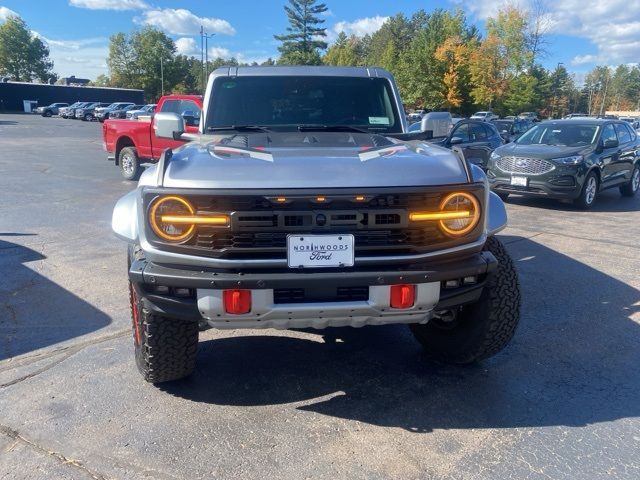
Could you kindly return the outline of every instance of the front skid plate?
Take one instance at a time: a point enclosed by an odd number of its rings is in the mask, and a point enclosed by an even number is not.
[[[408,309],[398,310],[390,307],[390,286],[370,286],[369,301],[304,303],[290,304],[274,304],[273,290],[268,289],[252,290],[252,311],[244,315],[229,315],[225,313],[221,290],[198,289],[198,310],[210,326],[221,329],[248,328],[322,328],[338,326],[360,327],[366,325],[379,325],[399,323],[425,323],[430,319],[433,309],[440,299],[440,282],[416,284],[416,300],[414,306]]]

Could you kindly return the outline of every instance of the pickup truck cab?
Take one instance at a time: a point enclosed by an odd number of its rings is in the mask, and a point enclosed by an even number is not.
[[[143,170],[142,163],[152,163],[157,161],[164,150],[176,148],[184,144],[183,141],[157,137],[155,130],[154,116],[133,121],[129,120],[108,119],[103,124],[103,137],[104,145],[109,160],[113,160],[116,166],[120,167],[123,177],[128,180],[137,180]],[[185,132],[190,133],[197,133],[203,104],[202,97],[195,95],[169,95],[161,97],[154,112],[174,113],[179,115],[185,121]]]
[[[129,286],[136,363],[145,380],[156,383],[180,379],[194,371],[200,329],[295,328],[406,324],[429,357],[454,364],[470,363],[492,356],[508,344],[519,320],[520,294],[514,263],[496,235],[506,224],[506,210],[498,195],[491,193],[485,172],[452,151],[423,141],[433,132],[409,133],[398,89],[390,72],[375,67],[220,67],[209,78],[200,125],[197,134],[185,133],[185,119],[176,112],[155,113],[155,136],[182,143],[179,149],[162,151],[159,162],[144,172],[136,189],[120,199],[113,210],[112,227],[117,236],[128,242]]]

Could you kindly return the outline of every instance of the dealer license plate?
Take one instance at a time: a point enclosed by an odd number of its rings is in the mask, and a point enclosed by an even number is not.
[[[344,234],[346,235],[287,235],[287,253],[288,267],[293,268],[341,267],[354,266],[354,235]]]
[[[528,177],[518,176],[512,176],[511,179],[510,185],[527,187],[528,185]]]

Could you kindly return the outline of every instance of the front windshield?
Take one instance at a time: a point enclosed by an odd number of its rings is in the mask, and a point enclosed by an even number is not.
[[[599,127],[597,125],[581,124],[542,124],[534,127],[529,130],[516,141],[517,144],[526,145],[531,145],[535,144],[564,146],[573,147],[584,146],[595,143]]]
[[[252,125],[273,128],[283,127],[287,128],[303,126],[348,126],[377,131],[392,133],[402,132],[402,125],[388,80],[382,78],[313,76],[249,76],[236,78],[222,77],[215,81],[209,105],[206,128],[210,129],[223,127]]]
[[[486,116],[487,114],[487,112],[481,111],[482,112],[477,112],[473,115],[476,116]]]

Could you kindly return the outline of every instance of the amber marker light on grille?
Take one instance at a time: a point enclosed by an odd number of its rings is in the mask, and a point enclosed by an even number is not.
[[[475,196],[465,192],[458,192],[447,195],[440,204],[439,211],[433,212],[411,212],[408,218],[412,221],[437,221],[440,228],[443,232],[451,236],[460,236],[468,233],[476,227],[480,218],[480,206]]]
[[[363,195],[357,195],[355,198],[355,200],[361,202],[359,201],[363,201],[365,200],[365,196]]]
[[[326,197],[322,196],[317,196],[316,198],[316,202],[317,202],[321,203],[326,201]]]
[[[286,197],[277,197],[276,200],[277,203],[285,203],[287,201]]]

